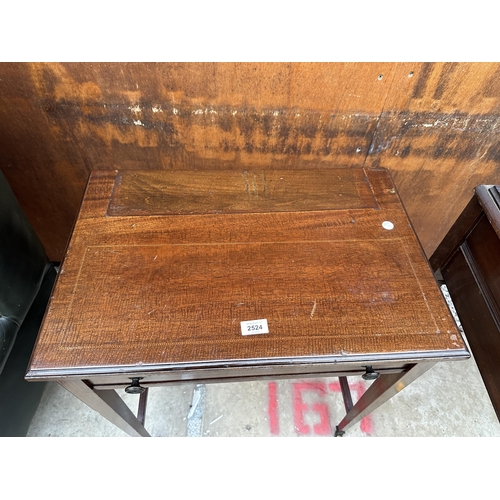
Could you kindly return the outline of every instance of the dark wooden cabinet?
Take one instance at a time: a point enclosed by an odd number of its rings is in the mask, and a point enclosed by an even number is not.
[[[490,185],[483,185],[476,188],[474,196],[430,259],[431,264],[438,278],[444,280],[455,306],[470,346],[497,415],[500,421],[500,237],[500,186]]]

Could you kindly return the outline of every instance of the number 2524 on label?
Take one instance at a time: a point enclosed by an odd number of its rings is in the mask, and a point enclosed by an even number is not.
[[[241,331],[242,335],[247,335],[262,334],[269,333],[269,331],[267,319],[259,319],[257,320],[243,321],[240,323],[241,327]]]

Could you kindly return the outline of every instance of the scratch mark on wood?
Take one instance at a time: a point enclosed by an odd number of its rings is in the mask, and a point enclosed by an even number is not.
[[[313,319],[313,317],[315,313],[317,305],[317,303],[315,299],[314,302],[312,310],[310,315],[310,319]]]

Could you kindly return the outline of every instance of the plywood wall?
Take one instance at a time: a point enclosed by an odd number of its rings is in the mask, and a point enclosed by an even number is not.
[[[61,259],[91,169],[174,169],[243,168],[251,165],[272,168],[314,168],[318,166],[381,166],[389,168],[428,257],[471,197],[475,184],[500,182],[498,131],[500,100],[500,63],[263,63],[55,64],[0,64],[0,165],[53,261]]]

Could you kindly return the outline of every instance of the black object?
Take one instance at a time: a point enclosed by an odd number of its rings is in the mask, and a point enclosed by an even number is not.
[[[334,437],[343,437],[345,435],[345,431],[341,430],[340,431],[337,425],[336,427],[336,431],[335,429]]]
[[[374,371],[372,367],[373,366],[365,366],[366,370],[365,374],[361,375],[364,380],[374,380],[378,378],[380,374],[379,373]]]
[[[54,265],[48,261],[43,247],[18,203],[2,172],[0,172],[0,356],[0,437],[17,437],[26,435],[33,416],[36,411],[46,384],[25,382],[24,377],[56,276]]]
[[[129,394],[141,394],[147,389],[144,387],[140,386],[139,381],[143,378],[141,377],[139,378],[133,378],[131,379],[132,381],[131,385],[130,385],[125,388],[125,392]]]

